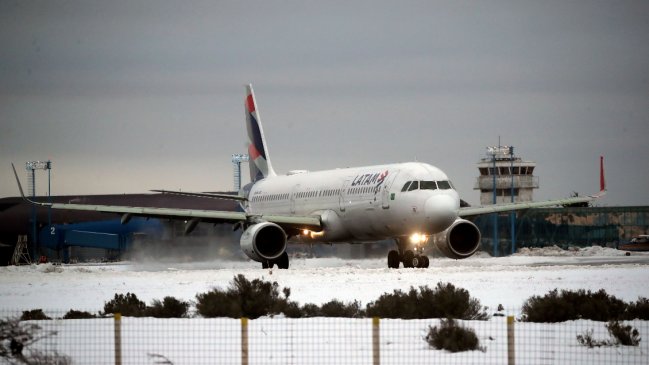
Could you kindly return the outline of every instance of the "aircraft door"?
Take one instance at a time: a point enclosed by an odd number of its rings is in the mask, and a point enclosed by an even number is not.
[[[296,197],[296,195],[299,190],[300,184],[298,184],[293,187],[290,198],[290,211],[293,215],[295,213],[295,209],[296,201],[295,203]]]
[[[390,172],[383,185],[381,193],[382,197],[382,209],[389,209],[390,205],[390,200],[392,200],[394,195],[390,191],[391,187],[393,184],[399,172],[399,170],[390,171]]]
[[[339,198],[339,207],[341,212],[345,212],[346,207],[346,198],[347,194],[346,190],[349,185],[350,181],[350,179],[346,179],[344,182],[340,191]]]

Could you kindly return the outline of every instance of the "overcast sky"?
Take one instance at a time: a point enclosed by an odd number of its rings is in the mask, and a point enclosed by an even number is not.
[[[24,182],[26,160],[52,159],[52,194],[138,193],[157,188],[190,191],[232,190],[231,153],[245,153],[244,84],[253,83],[274,168],[280,173],[295,169],[313,170],[416,160],[437,166],[448,174],[465,200],[477,205],[480,193],[473,188],[478,172],[476,164],[491,144],[515,145],[517,155],[536,162],[540,185],[534,200],[567,197],[575,190],[583,194],[597,192],[599,155],[605,155],[609,193],[598,205],[649,205],[649,1],[420,1],[223,2],[153,1],[0,1],[0,197],[18,195],[9,163],[16,162]],[[46,192],[46,174],[39,174],[38,192]]]

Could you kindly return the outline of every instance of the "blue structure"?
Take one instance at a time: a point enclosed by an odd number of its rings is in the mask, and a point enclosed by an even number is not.
[[[483,233],[482,249],[487,252],[498,252],[503,255],[523,247],[542,247],[556,245],[563,248],[567,248],[572,246],[581,247],[596,245],[615,247],[621,243],[627,242],[633,237],[643,234],[649,234],[649,206],[632,206],[628,207],[576,207],[554,208],[536,208],[518,212],[516,221],[515,234],[516,248],[511,240],[503,238],[497,241],[497,249],[493,248],[495,242],[487,237],[493,236],[493,226],[489,216],[479,216],[471,219]],[[500,237],[507,237],[511,229],[504,220],[500,220],[498,227]]]
[[[142,218],[132,218],[128,223],[122,224],[120,219],[69,224],[54,224],[43,227],[39,235],[39,242],[41,247],[59,252],[63,251],[63,261],[69,263],[68,248],[72,246],[98,248],[116,251],[118,255],[131,248],[133,241],[134,234],[143,234],[149,237],[160,238],[164,229],[163,224],[159,220]]]

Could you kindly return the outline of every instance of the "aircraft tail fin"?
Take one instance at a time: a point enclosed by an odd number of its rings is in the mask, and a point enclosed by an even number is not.
[[[252,183],[270,176],[276,176],[271,163],[261,123],[253,90],[252,85],[248,84],[246,87],[245,112],[246,110],[246,124],[248,136],[248,146],[250,177]]]

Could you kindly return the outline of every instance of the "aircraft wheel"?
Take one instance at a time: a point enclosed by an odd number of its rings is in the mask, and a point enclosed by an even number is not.
[[[409,268],[416,267],[416,262],[412,262],[415,260],[415,256],[413,252],[414,251],[408,250],[403,255],[403,263],[405,268]]]
[[[429,258],[426,256],[421,256],[421,262],[419,267],[424,268],[428,268],[429,266]]]
[[[389,251],[387,260],[388,262],[388,267],[398,269],[400,264],[399,255],[397,251],[396,250],[393,250]]]
[[[289,260],[288,255],[285,251],[276,261],[277,264],[279,269],[288,269],[289,267]]]

